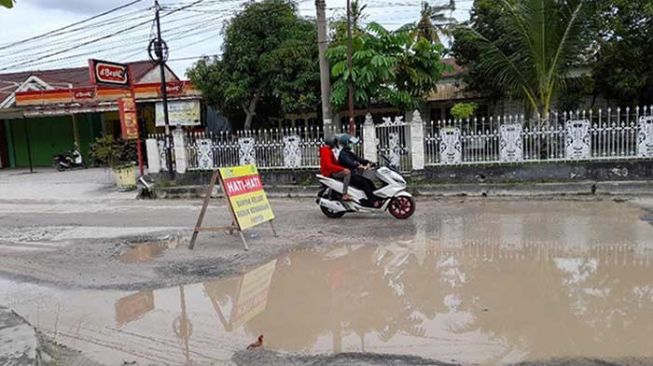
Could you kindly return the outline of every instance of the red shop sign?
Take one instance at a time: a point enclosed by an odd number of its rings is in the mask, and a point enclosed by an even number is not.
[[[128,65],[92,59],[89,62],[89,68],[91,83],[96,84],[101,84],[119,86],[129,86],[130,83],[128,69]]]

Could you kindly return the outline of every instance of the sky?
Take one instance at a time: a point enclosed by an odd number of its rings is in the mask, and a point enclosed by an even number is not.
[[[153,30],[153,0],[142,0],[109,15],[57,32],[53,31],[136,0],[17,0],[13,9],[0,8],[0,73],[28,70],[81,66],[86,66],[88,57],[121,62],[147,59],[147,45]],[[169,64],[180,77],[184,77],[185,72],[199,56],[219,54],[221,47],[221,25],[238,10],[244,1],[240,0],[159,0],[163,10],[162,26],[163,36],[170,48],[170,59]],[[367,7],[367,21],[377,21],[391,30],[404,24],[417,21],[421,5],[420,0],[363,0]],[[448,14],[461,22],[467,19],[473,0],[457,0],[456,11]],[[326,0],[328,17],[332,19],[345,13],[346,0]],[[315,17],[314,0],[296,0],[301,15]],[[448,4],[448,0],[429,0],[432,5]],[[26,42],[18,41],[44,34],[40,38]]]

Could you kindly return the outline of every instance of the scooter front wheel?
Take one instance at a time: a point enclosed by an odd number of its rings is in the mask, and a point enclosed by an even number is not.
[[[406,219],[410,217],[415,211],[416,207],[414,199],[412,197],[402,196],[397,197],[393,197],[389,205],[388,209],[391,215],[398,219]]]
[[[323,213],[323,214],[329,218],[336,219],[340,218],[344,216],[345,212],[336,212],[329,209],[325,207],[321,206],[320,207],[320,208]]]

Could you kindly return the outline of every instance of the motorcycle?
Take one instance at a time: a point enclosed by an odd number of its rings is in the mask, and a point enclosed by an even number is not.
[[[67,170],[79,168],[86,169],[87,167],[86,163],[85,163],[81,154],[78,149],[75,149],[64,153],[53,156],[53,165],[58,171],[62,171]]]
[[[330,218],[341,218],[345,213],[364,212],[382,212],[387,210],[391,215],[398,219],[407,219],[415,212],[416,206],[412,195],[406,191],[406,181],[401,175],[391,164],[390,160],[386,156],[381,156],[385,162],[385,166],[377,167],[374,172],[375,176],[382,182],[382,187],[375,189],[374,194],[381,199],[373,204],[363,191],[350,185],[347,193],[352,197],[351,201],[342,201],[343,182],[335,179],[318,174],[317,177],[323,186],[319,192],[316,201],[324,215]]]

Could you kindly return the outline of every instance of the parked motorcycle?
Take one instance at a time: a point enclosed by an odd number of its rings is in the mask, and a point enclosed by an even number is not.
[[[68,151],[62,154],[54,155],[53,158],[53,166],[59,171],[69,170],[74,169],[86,169],[87,167],[79,150],[75,148],[74,150]]]
[[[342,201],[343,182],[317,174],[318,179],[324,187],[319,191],[316,201],[324,215],[330,218],[341,218],[345,213],[362,212],[382,212],[387,210],[391,215],[398,219],[407,219],[415,212],[416,206],[412,195],[406,191],[406,181],[401,175],[391,164],[390,160],[386,157],[382,156],[386,166],[378,167],[374,172],[377,178],[382,182],[382,186],[373,192],[377,197],[381,198],[381,202],[372,203],[363,191],[350,185],[347,193],[352,197],[352,201]]]

